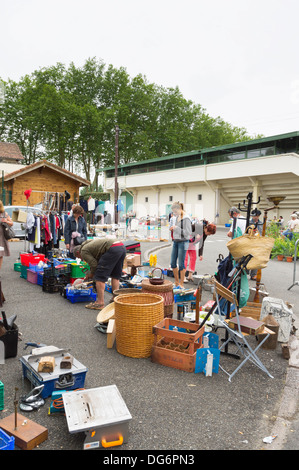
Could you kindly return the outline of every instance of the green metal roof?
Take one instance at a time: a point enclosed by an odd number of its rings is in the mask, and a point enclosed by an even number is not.
[[[152,163],[170,160],[196,155],[201,155],[214,152],[231,151],[239,148],[256,146],[264,143],[273,142],[280,140],[284,140],[292,138],[299,136],[299,131],[295,131],[289,133],[266,137],[228,144],[201,149],[172,155],[134,162],[129,163],[120,165],[122,168],[127,167],[146,165]],[[114,164],[113,166],[102,168],[96,171],[100,172],[114,169]]]

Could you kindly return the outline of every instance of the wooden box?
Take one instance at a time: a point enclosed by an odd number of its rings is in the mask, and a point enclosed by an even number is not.
[[[202,339],[204,331],[204,325],[201,329],[199,324],[193,323],[189,323],[169,318],[163,318],[165,319],[153,327],[154,339],[151,355],[152,362],[182,370],[189,372],[195,372],[196,352],[198,349],[203,347],[202,343]]]
[[[247,302],[246,306],[242,307],[240,310],[240,316],[246,317],[250,317],[256,320],[258,320],[260,319],[262,303]]]

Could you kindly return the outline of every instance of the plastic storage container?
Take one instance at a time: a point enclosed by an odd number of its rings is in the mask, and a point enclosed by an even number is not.
[[[33,264],[37,264],[41,261],[44,261],[46,255],[42,254],[23,253],[21,253],[20,256],[21,261],[22,265],[29,267],[30,263]]]
[[[37,275],[37,284],[41,286],[43,285],[43,274],[44,276],[43,272],[38,272]]]
[[[21,272],[20,277],[26,279],[27,279],[27,273],[28,267],[24,265],[21,265]]]
[[[89,267],[88,264],[84,263],[82,264],[72,263],[71,266],[71,278],[84,278],[86,275],[87,271],[89,271]]]
[[[14,450],[15,442],[15,438],[12,436],[7,435],[0,427],[0,450]]]
[[[40,272],[42,272],[46,267],[47,269],[47,266],[43,266],[39,267],[38,264],[34,264],[30,263],[29,265],[29,269],[33,271]]]
[[[16,262],[15,264],[14,262],[14,271],[21,272],[21,268],[22,264],[20,262]]]
[[[27,281],[33,284],[37,284],[37,278],[38,274],[37,271],[36,271],[29,269],[27,271]]]
[[[85,289],[74,289],[66,287],[66,297],[71,303],[84,302],[88,302],[95,301],[97,297],[97,294],[93,292],[93,288]]]

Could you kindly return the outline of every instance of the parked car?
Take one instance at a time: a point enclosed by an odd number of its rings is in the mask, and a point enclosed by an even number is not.
[[[26,211],[35,213],[39,215],[40,215],[44,212],[42,210],[36,207],[18,206],[4,206],[5,210],[12,219],[12,215],[13,211],[21,210],[26,212]],[[24,223],[14,222],[13,225],[13,229],[17,238],[25,238],[26,233],[25,232]]]

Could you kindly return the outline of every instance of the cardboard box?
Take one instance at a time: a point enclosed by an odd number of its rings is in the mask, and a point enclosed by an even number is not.
[[[26,212],[22,210],[16,210],[12,212],[12,220],[13,222],[26,223],[27,219],[27,212]]]
[[[139,266],[141,266],[141,255],[139,254],[128,254],[125,259],[126,263],[126,267]],[[124,266],[125,268],[125,263]]]

